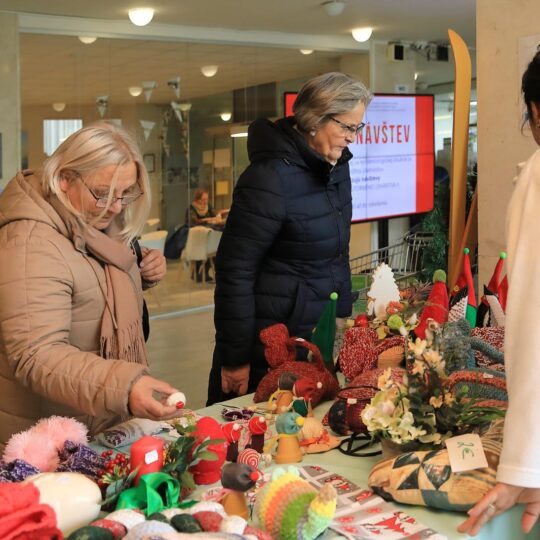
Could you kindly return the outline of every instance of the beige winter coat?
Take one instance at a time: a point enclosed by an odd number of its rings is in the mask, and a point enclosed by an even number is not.
[[[19,172],[0,196],[0,447],[13,433],[27,429],[39,419],[55,414],[75,417],[86,423],[92,435],[128,416],[128,394],[132,384],[147,370],[143,365],[118,360],[106,360],[98,356],[101,320],[105,307],[105,301],[98,279],[105,284],[104,270],[98,261],[76,250],[67,233],[64,223],[42,196],[38,180],[33,176],[24,176]]]

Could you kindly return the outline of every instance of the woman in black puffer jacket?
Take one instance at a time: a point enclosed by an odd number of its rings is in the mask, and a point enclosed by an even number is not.
[[[351,185],[348,162],[352,156],[347,147],[363,127],[362,118],[372,96],[362,83],[342,73],[328,73],[308,81],[300,91],[293,108],[294,116],[277,121],[257,120],[249,127],[248,146],[250,165],[239,178],[234,193],[233,202],[217,255],[215,305],[216,344],[209,383],[208,404],[253,391],[266,372],[267,366],[258,336],[262,329],[278,322],[286,324],[291,335],[309,339],[331,292],[338,292],[337,316],[350,316],[352,306],[350,269],[348,259],[351,216]]]

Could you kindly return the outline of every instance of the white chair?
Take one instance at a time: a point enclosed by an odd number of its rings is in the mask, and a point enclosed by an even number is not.
[[[139,244],[144,247],[151,249],[157,249],[163,253],[168,232],[164,230],[162,231],[155,231],[142,234],[139,240]]]
[[[164,251],[165,243],[167,236],[167,231],[155,231],[144,234],[139,238],[139,242],[140,246],[150,249],[154,249],[159,250],[162,254]],[[159,307],[161,307],[161,302],[157,290],[156,290],[159,284],[150,289],[151,293],[153,296]]]
[[[160,219],[158,218],[150,218],[146,220],[145,225],[143,229],[143,234],[146,234],[152,232],[157,231],[158,228],[160,224]]]
[[[196,277],[196,262],[200,262],[198,272],[202,274],[202,279],[206,282],[206,272],[203,272],[207,261],[209,260],[215,275],[214,263],[213,259],[216,253],[222,233],[203,226],[196,226],[189,229],[186,245],[182,253],[182,259],[189,268],[191,273]]]

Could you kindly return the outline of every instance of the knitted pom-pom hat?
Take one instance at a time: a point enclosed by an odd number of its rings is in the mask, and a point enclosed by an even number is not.
[[[268,427],[265,417],[256,415],[251,418],[248,423],[248,429],[252,435],[257,435],[264,434],[267,430]]]

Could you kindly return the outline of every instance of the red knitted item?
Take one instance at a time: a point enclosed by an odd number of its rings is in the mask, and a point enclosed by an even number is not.
[[[315,386],[311,399],[313,406],[318,404],[321,400],[333,399],[339,389],[339,384],[332,374],[326,369],[319,350],[314,344],[299,338],[290,337],[286,326],[282,324],[276,324],[261,331],[260,340],[265,346],[265,357],[270,367],[269,371],[260,382],[255,392],[254,401],[259,402],[268,400],[272,393],[277,390],[280,375],[285,372],[293,373],[299,377],[312,379]],[[312,362],[296,361],[296,347],[307,348],[312,354]],[[322,382],[322,388],[316,388],[318,382]]]
[[[366,371],[372,370],[378,367],[377,361],[380,354],[391,347],[400,346],[404,346],[404,340],[403,336],[394,336],[388,337],[383,340],[379,340],[374,329],[359,327],[352,327],[345,332],[343,345],[338,358],[340,368],[347,379],[351,380],[358,375]]]
[[[0,539],[5,540],[59,540],[63,538],[61,531],[56,526],[56,516],[52,508],[48,505],[39,503],[39,490],[31,483],[24,484],[16,483],[1,483],[0,488]]]

